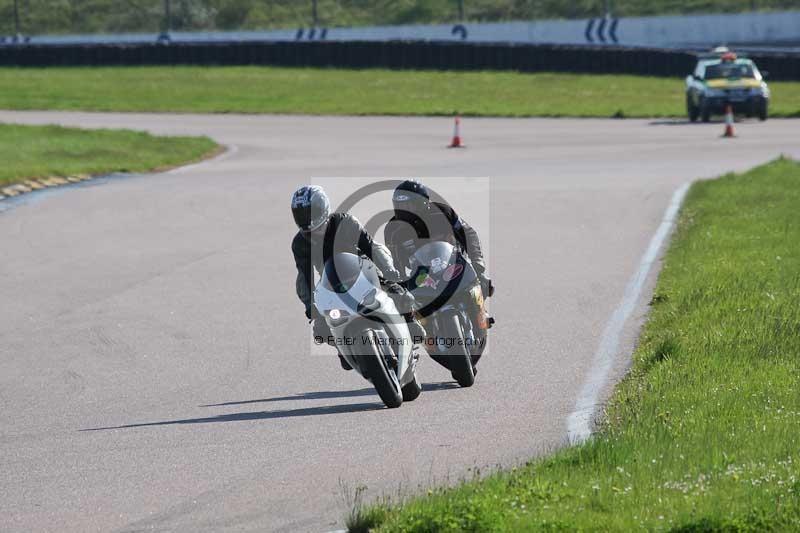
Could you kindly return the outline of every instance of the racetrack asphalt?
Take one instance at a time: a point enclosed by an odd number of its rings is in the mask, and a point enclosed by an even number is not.
[[[461,127],[468,149],[446,150],[453,122],[444,118],[344,118],[340,117],[0,112],[0,121],[141,129],[162,134],[205,134],[236,149],[217,159],[182,170],[33,193],[0,214],[0,465],[0,531],[324,531],[343,527],[343,492],[365,484],[367,498],[410,491],[516,463],[566,444],[567,421],[590,370],[604,329],[619,303],[676,189],[689,180],[744,170],[784,153],[800,158],[797,120],[737,123],[738,139],[721,139],[722,124],[697,125],[637,120],[465,119]],[[426,388],[418,400],[387,411],[366,380],[341,370],[333,352],[311,355],[309,328],[294,293],[295,269],[289,247],[294,231],[288,207],[291,191],[314,176],[419,177],[442,189],[456,210],[475,225],[489,248],[490,271],[498,290],[489,305],[497,321],[474,388],[456,389],[448,373],[423,354],[418,372]],[[650,271],[643,295],[624,327],[611,374],[612,382],[624,373],[656,274]],[[367,180],[323,179],[336,204]],[[472,180],[436,180],[436,176],[492,178],[489,199]]]

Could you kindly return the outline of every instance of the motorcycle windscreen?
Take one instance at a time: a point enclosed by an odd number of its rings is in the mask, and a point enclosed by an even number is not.
[[[457,291],[474,283],[476,276],[471,264],[464,258],[454,246],[447,242],[438,241],[425,244],[414,254],[412,264],[414,271],[408,285],[419,304],[423,306],[420,311],[424,316],[434,311],[446,303]]]
[[[380,287],[380,281],[375,265],[367,259],[348,253],[339,253],[326,263],[320,283],[315,292],[315,303],[320,312],[324,312],[334,308],[356,312],[358,305],[364,298],[367,293],[372,292],[374,288]]]
[[[362,259],[354,254],[348,253],[339,253],[330,258],[325,265],[321,282],[323,287],[338,294],[342,294],[348,292],[355,283],[362,271]]]
[[[413,268],[420,266],[428,267],[430,273],[435,275],[442,271],[455,261],[456,250],[454,246],[449,243],[442,241],[433,241],[422,246],[413,254],[412,263]]]

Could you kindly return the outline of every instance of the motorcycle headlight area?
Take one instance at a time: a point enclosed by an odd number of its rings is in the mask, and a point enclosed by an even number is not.
[[[330,324],[334,326],[338,326],[347,321],[350,315],[346,310],[342,310],[334,308],[326,312],[327,318]]]

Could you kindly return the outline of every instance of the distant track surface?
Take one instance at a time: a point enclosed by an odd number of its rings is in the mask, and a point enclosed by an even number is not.
[[[452,122],[441,118],[228,116],[0,112],[1,121],[142,129],[161,134],[205,134],[238,150],[214,161],[167,174],[131,178],[36,195],[0,213],[0,295],[0,399],[0,454],[3,458],[0,498],[3,529],[14,531],[132,531],[158,529],[189,531],[320,531],[342,527],[341,486],[365,484],[371,497],[470,475],[469,468],[510,465],[565,443],[568,418],[590,373],[603,332],[621,301],[676,189],[686,181],[750,167],[783,153],[798,157],[796,120],[737,123],[738,139],[719,139],[722,126],[633,120],[469,119],[462,124],[466,150],[445,150]],[[418,401],[386,411],[366,381],[341,370],[334,354],[309,355],[309,331],[294,293],[294,266],[288,246],[294,230],[287,206],[291,191],[312,176],[491,176],[490,228],[478,228],[490,251],[490,270],[499,289],[490,306],[498,321],[474,388],[454,389],[447,373],[423,355],[419,372],[426,389]],[[651,272],[631,319],[625,322],[610,374],[612,381],[623,374],[656,272]],[[487,200],[466,183],[444,192],[464,218],[477,219]],[[320,180],[338,203],[364,180]]]

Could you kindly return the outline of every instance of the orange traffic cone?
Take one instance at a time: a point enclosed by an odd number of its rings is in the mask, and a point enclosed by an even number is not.
[[[466,146],[461,142],[460,129],[460,116],[456,115],[455,120],[453,137],[451,143],[448,147],[451,148],[462,148]]]
[[[726,107],[725,120],[725,128],[724,132],[723,137],[735,137],[734,128],[734,117],[732,107],[729,103]]]

